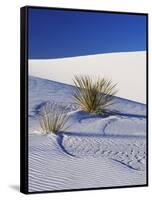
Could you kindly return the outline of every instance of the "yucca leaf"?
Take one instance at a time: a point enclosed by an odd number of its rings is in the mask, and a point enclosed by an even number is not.
[[[107,79],[98,77],[93,79],[91,76],[83,75],[85,76],[79,75],[81,76],[74,76],[74,80],[73,80],[76,87],[74,92],[73,96],[75,100],[80,106],[84,111],[89,112],[97,113],[100,110],[104,109],[113,104],[114,100],[114,96],[116,93],[117,92],[116,89],[115,90],[117,84],[112,84],[112,81]]]

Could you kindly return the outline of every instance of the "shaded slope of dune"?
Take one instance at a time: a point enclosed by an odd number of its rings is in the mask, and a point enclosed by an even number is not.
[[[79,106],[75,103],[71,97],[74,87],[72,86],[34,77],[29,77],[29,191],[44,191],[51,190],[74,189],[83,188],[104,187],[128,185],[141,185],[146,183],[146,107],[145,105],[128,100],[116,97],[116,103],[110,107],[108,113],[104,116],[93,116],[79,110]],[[58,136],[54,135],[47,136],[41,134],[38,121],[40,112],[45,103],[58,104],[60,109],[64,109],[69,115],[69,123],[71,126],[63,133]]]

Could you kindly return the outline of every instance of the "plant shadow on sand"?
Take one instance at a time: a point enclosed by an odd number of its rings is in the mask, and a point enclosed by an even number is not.
[[[74,115],[78,120],[80,123],[84,120],[89,119],[99,119],[99,118],[101,119],[108,118],[108,117],[116,115],[116,113],[120,113],[117,111],[109,111],[111,110],[107,111],[109,110],[106,111],[105,109],[104,113],[102,110],[102,113],[92,113],[86,112],[82,110],[78,110],[78,111],[74,113]]]
[[[80,123],[84,120],[89,119],[100,119],[98,118],[102,119],[107,118],[113,116],[121,118],[127,117],[125,118],[134,118],[145,119],[146,117],[145,115],[133,114],[131,114],[123,113],[117,110],[111,110],[105,109],[107,110],[102,111],[102,113],[98,113],[98,115],[96,112],[96,114],[84,112],[85,111],[78,111],[77,114],[78,120]]]
[[[125,116],[123,117],[127,116],[126,117],[141,118],[145,118],[146,116],[145,115],[133,114],[122,113],[122,112],[115,110],[107,110],[103,111],[103,117],[104,115],[108,117],[111,116],[115,115],[116,116],[123,116],[121,117]]]

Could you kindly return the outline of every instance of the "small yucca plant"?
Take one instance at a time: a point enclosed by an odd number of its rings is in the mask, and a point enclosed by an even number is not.
[[[89,76],[85,75],[80,75],[82,76],[74,76],[74,80],[73,80],[76,87],[76,89],[73,95],[75,97],[74,98],[81,108],[83,110],[87,112],[94,113],[100,113],[104,112],[107,107],[114,103],[114,96],[112,96],[116,94],[116,88],[115,90],[116,84],[112,84],[112,81],[107,79],[98,77],[99,78],[93,78]]]
[[[40,126],[42,130],[43,133],[47,134],[52,133],[56,134],[62,131],[63,131],[69,127],[67,127],[65,126],[67,122],[68,118],[67,113],[64,113],[64,111],[59,111],[58,106],[56,104],[50,105],[46,104],[43,108],[41,114],[40,121]]]

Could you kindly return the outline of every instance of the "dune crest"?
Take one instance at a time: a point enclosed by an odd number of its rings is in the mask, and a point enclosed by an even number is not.
[[[135,52],[129,52],[111,53],[91,55],[74,57],[54,59],[33,60],[29,60],[29,75],[35,76],[41,78],[52,80],[68,84],[73,84],[72,78],[76,75],[81,74],[85,74],[104,77],[111,79],[114,83],[118,83],[118,96],[124,98],[128,99],[142,103],[146,103],[146,51],[139,51]]]

